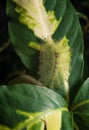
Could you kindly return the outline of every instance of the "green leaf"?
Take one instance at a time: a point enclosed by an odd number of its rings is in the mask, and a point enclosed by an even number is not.
[[[76,96],[73,102],[72,107],[71,106],[72,111],[77,112],[79,112],[77,111],[85,113],[89,112],[88,109],[85,109],[85,106],[89,108],[89,93],[88,95],[89,89],[89,79],[87,79],[82,86]]]
[[[61,130],[72,130],[73,129],[74,130],[74,126],[73,119],[71,113],[69,114],[68,112],[64,111],[63,110],[62,116],[63,120],[62,121],[62,126]],[[71,123],[70,124],[70,122],[71,122]]]
[[[29,2],[30,1],[25,1],[11,0],[17,4],[17,7],[15,9],[19,14],[20,12],[20,16],[19,18],[21,22],[28,26],[28,28],[29,28],[33,31],[36,36],[44,40],[44,38],[48,38],[49,36],[51,39],[51,36],[55,31],[61,20],[61,17],[58,21],[55,16],[55,12],[54,11],[50,11],[47,13],[43,5],[43,2],[38,0],[34,0]],[[30,8],[30,12],[29,10]]]
[[[89,128],[89,79],[87,79],[82,86],[76,96],[74,100],[72,105],[71,110],[72,111],[74,112],[75,118],[77,121],[76,115],[80,117],[82,121],[81,120],[81,124],[83,122],[84,125]]]
[[[83,118],[82,119],[79,115],[75,115],[74,117],[75,123],[76,121],[75,126],[75,130],[86,130],[84,129],[89,130],[89,125],[88,127],[89,121],[87,122],[85,122]]]
[[[66,80],[64,74],[59,74],[59,79],[63,79],[62,85],[63,83],[64,85],[64,90],[62,89],[59,93],[63,96],[67,95],[67,99],[69,100],[69,95],[70,91],[72,94],[73,87],[81,78],[82,74],[83,64],[83,38],[81,28],[75,11],[71,4],[68,0],[57,0],[53,1],[49,0],[41,1],[37,0],[29,1],[27,4],[25,1],[11,0],[13,1],[7,0],[7,16],[8,14],[10,18],[9,25],[9,31],[11,39],[17,53],[20,57],[24,64],[28,67],[30,72],[32,72],[31,74],[38,78],[37,72],[39,71],[39,54],[38,50],[33,49],[32,46],[34,46],[30,43],[35,43],[39,45],[43,45],[45,42],[48,43],[53,43],[53,44],[57,43],[61,44],[59,40],[64,38],[65,36],[68,41],[68,47],[70,48],[69,53],[71,49],[71,60],[67,59],[68,61],[68,66],[66,70],[67,79]],[[61,69],[59,70],[64,70],[64,66],[66,68],[67,64],[63,60],[63,66],[61,63]],[[65,54],[63,55],[61,51],[61,55],[65,57],[61,58],[64,60],[66,55],[68,55],[67,51],[63,53]],[[57,84],[58,92],[61,85],[60,86],[60,82],[59,85]],[[34,48],[38,48],[40,47],[36,45]],[[57,47],[59,48],[59,53],[60,51],[61,47]],[[29,48],[29,42],[31,46]],[[70,64],[69,60],[70,61],[72,62]],[[45,62],[49,63],[50,66],[50,62]],[[66,82],[63,81],[67,80]]]
[[[67,108],[67,104],[65,100],[59,95],[55,92],[47,88],[28,84],[16,84],[18,85],[8,86],[0,86],[0,128],[4,130],[4,129],[9,130],[20,130],[24,129],[31,130],[44,130],[46,126],[46,129],[49,130],[57,130],[61,129],[62,125],[62,123],[65,117],[62,115],[64,115],[63,113],[65,112],[67,117],[67,121],[70,126],[68,127],[69,129],[67,130],[72,130],[73,128],[72,124],[71,126],[70,114]]]
[[[81,121],[79,125],[80,127],[82,121],[82,125],[87,129],[89,129],[89,114],[84,114],[82,113],[81,115],[81,113],[78,115],[81,119]]]

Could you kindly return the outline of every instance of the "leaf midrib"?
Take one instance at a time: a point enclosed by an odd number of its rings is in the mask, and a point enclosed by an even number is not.
[[[77,104],[76,105],[71,107],[72,112],[73,111],[80,107],[89,103],[89,100],[84,100],[86,101],[83,101]]]
[[[45,21],[44,17],[45,19],[43,12],[43,10],[41,8],[40,1],[39,0],[35,0],[36,4],[37,2],[38,9],[41,17],[40,21],[41,20],[45,31],[46,31],[48,37],[50,35],[50,31],[48,25],[47,26],[47,21]],[[45,11],[45,8],[44,9]]]
[[[42,120],[42,116],[43,117],[48,113],[50,113],[54,112],[54,110],[51,110],[47,112],[46,110],[46,112],[42,113],[31,120],[29,118],[23,122],[26,122],[22,124],[20,121],[21,125],[19,127],[19,123],[15,128],[12,129],[14,130],[19,129],[20,130],[24,128],[24,126],[25,128],[27,124],[27,126],[33,124],[35,122],[39,119]],[[61,112],[64,111],[68,111],[68,109],[64,107],[63,108],[57,109],[55,109],[56,112],[56,110],[60,110]],[[29,123],[30,121],[30,124]],[[26,123],[26,124],[25,125],[25,123]]]

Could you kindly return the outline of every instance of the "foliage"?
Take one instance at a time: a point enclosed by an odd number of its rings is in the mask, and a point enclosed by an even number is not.
[[[7,7],[6,12],[10,19],[8,23],[8,28],[10,39],[15,50],[24,65],[28,69],[28,74],[21,74],[21,76],[18,76],[13,80],[8,83],[8,85],[1,85],[0,88],[0,129],[3,130],[38,130],[80,130],[89,129],[89,98],[88,94],[89,84],[89,78],[84,82],[82,86],[76,84],[81,81],[83,74],[83,37],[81,28],[77,17],[76,12],[73,7],[69,0],[42,0],[44,1],[37,0],[29,1],[11,0],[7,0]]]

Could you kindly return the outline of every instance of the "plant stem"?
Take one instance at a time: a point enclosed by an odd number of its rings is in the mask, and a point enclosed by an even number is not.
[[[29,83],[41,86],[43,86],[43,85],[40,81],[29,75],[25,74],[22,74],[18,76],[12,80],[8,82],[8,84],[12,84],[21,83]]]
[[[10,44],[10,40],[9,40],[5,43],[4,44],[0,49],[0,53],[7,48]]]

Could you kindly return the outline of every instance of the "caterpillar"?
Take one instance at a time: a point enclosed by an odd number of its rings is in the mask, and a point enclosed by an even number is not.
[[[70,48],[68,44],[68,41],[65,36],[62,40],[56,43],[50,44],[45,43],[47,44],[45,44],[43,49],[40,53],[39,60],[40,61],[39,70],[40,81],[46,86],[52,89],[55,87],[62,86],[60,85],[64,84],[64,81],[68,82],[69,75],[70,65],[71,57],[71,53]]]
[[[68,79],[69,79],[70,72],[71,56],[71,50],[69,45],[68,44],[68,40],[65,35],[61,40],[56,42],[52,40],[46,41],[44,45],[40,45],[31,43],[30,44],[31,47],[36,48],[40,51],[39,54],[39,79],[42,83],[45,86],[52,89],[59,90],[59,89],[68,95],[69,91]]]

